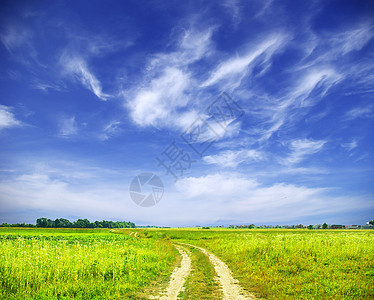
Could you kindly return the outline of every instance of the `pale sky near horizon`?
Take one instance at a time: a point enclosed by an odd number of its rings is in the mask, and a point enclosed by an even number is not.
[[[371,1],[66,1],[2,1],[0,7],[0,223],[33,222],[39,217],[76,219],[132,221],[139,225],[180,226],[245,224],[315,224],[320,223],[363,224],[374,218],[374,5]],[[155,206],[143,207],[133,202],[128,191],[133,177],[143,173],[154,173],[164,184],[163,196]],[[222,103],[231,103],[236,111],[225,110],[225,121],[210,113],[223,108]],[[193,142],[188,142],[191,133],[195,133]],[[196,129],[202,130],[197,138]],[[170,151],[175,150],[172,161]]]

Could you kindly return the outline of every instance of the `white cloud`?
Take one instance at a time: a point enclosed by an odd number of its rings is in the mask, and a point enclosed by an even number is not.
[[[340,80],[341,76],[334,71],[333,69],[329,68],[319,68],[310,71],[304,76],[298,84],[292,91],[289,95],[291,99],[298,101],[299,105],[304,106],[309,105],[315,101],[315,100],[324,96],[330,88]],[[316,92],[316,93],[312,95],[312,92]]]
[[[94,186],[88,185],[83,185],[78,189],[71,183],[51,177],[44,173],[33,173],[29,174],[24,174],[14,178],[0,182],[1,205],[3,213],[10,212],[16,214],[19,209],[26,210],[30,210],[37,214],[45,213],[49,216],[59,217],[72,215],[90,217],[95,216],[98,218],[122,218],[118,209],[123,199],[123,194],[125,194],[125,188],[115,187],[111,184]],[[39,214],[33,218],[40,217]],[[122,205],[122,215],[124,212]]]
[[[283,174],[302,175],[321,174],[327,174],[330,172],[326,169],[324,169],[312,167],[304,168],[306,167],[297,167],[293,168],[288,168],[280,170],[279,173]]]
[[[231,15],[233,23],[235,27],[241,22],[242,18],[241,12],[240,1],[236,0],[223,0],[225,1],[220,1],[221,5],[225,7],[225,11],[226,11]]]
[[[359,118],[364,118],[373,117],[374,115],[374,110],[372,105],[368,105],[370,106],[362,106],[354,108],[346,113],[344,116],[344,119],[347,120],[353,120]]]
[[[223,151],[215,155],[208,156],[204,156],[203,159],[206,163],[211,164],[216,164],[221,167],[225,168],[226,167],[236,168],[240,164],[244,162],[246,163],[255,161],[259,161],[264,159],[264,155],[260,152],[255,150],[240,150],[236,151],[229,150]]]
[[[0,38],[2,42],[9,52],[13,53],[13,50],[25,45],[29,45],[32,35],[30,31],[24,28],[20,28],[13,26],[8,26],[5,31],[0,34]]]
[[[280,160],[280,162],[287,165],[291,165],[296,164],[300,162],[306,158],[306,157],[314,154],[322,150],[323,146],[327,142],[322,140],[317,141],[313,141],[308,139],[298,139],[300,140],[295,140],[290,143],[289,147],[291,151],[291,152],[288,157],[285,158]]]
[[[255,63],[259,65],[267,65],[269,62],[273,54],[281,49],[284,45],[285,37],[281,35],[271,37],[261,43],[255,49],[251,48],[246,54],[240,57],[231,58],[222,63],[214,70],[206,81],[201,84],[201,87],[207,87],[218,83],[222,83],[223,79],[227,90],[230,85],[230,88],[239,86],[242,80],[250,71],[250,69]],[[226,83],[229,82],[229,85]]]
[[[99,138],[102,140],[107,140],[116,134],[117,134],[120,129],[121,122],[119,121],[111,121],[104,127],[102,131],[99,135]]]
[[[61,85],[60,85],[50,82],[43,82],[40,80],[36,80],[32,85],[31,83],[31,87],[34,89],[40,90],[44,92],[48,92],[48,90],[52,90],[61,91],[65,88]]]
[[[172,186],[166,186],[163,199],[154,207],[147,209],[136,205],[130,199],[126,182],[130,183],[132,178],[126,177],[129,171],[111,174],[97,168],[86,168],[73,163],[66,169],[66,164],[61,162],[64,168],[38,168],[33,172],[8,177],[0,181],[0,204],[2,208],[1,217],[4,221],[8,215],[20,215],[24,211],[28,211],[27,221],[33,222],[36,218],[43,215],[51,218],[64,217],[84,217],[92,220],[99,219],[118,219],[134,221],[139,224],[153,224],[171,226],[181,226],[185,225],[235,222],[235,224],[246,223],[292,222],[307,217],[313,217],[317,220],[324,214],[339,214],[352,211],[358,207],[362,209],[373,209],[373,203],[370,197],[364,195],[358,196],[350,195],[343,197],[331,196],[331,189],[313,188],[291,184],[279,183],[266,186],[260,185],[256,180],[238,173],[228,173],[212,174],[204,176],[183,178],[176,183],[174,190]]]
[[[177,216],[182,219],[189,214],[193,215],[193,218],[205,223],[214,223],[218,221],[232,221],[238,224],[242,223],[277,222],[290,222],[312,216],[317,219],[324,214],[338,214],[356,209],[358,205],[362,208],[373,208],[373,204],[369,197],[342,197],[329,195],[330,190],[323,188],[313,188],[291,184],[279,183],[268,186],[262,186],[254,180],[235,173],[223,173],[197,177],[189,177],[176,182],[177,193],[172,196],[174,202],[183,207],[183,213]]]
[[[354,139],[350,142],[346,143],[342,143],[341,146],[342,147],[348,151],[350,152],[351,151],[355,149],[356,147],[357,149],[358,144],[357,140]]]
[[[304,109],[316,105],[328,92],[331,88],[341,80],[341,76],[335,72],[332,68],[315,68],[311,70],[301,70],[300,79],[292,86],[281,93],[285,94],[278,97],[274,95],[270,96],[264,101],[259,101],[256,105],[256,109],[253,113],[254,117],[261,119],[258,127],[252,130],[252,134],[259,135],[259,141],[266,141],[285,124],[291,125],[295,120],[296,122],[303,112],[299,109]]]
[[[343,55],[345,55],[353,51],[358,51],[362,49],[374,36],[374,26],[367,22],[359,24],[356,28],[334,35],[335,36],[330,39],[333,44],[333,48],[338,51]]]
[[[11,107],[0,105],[0,130],[3,129],[12,127],[21,126],[22,123],[18,120],[16,118],[12,112],[11,111]]]
[[[177,108],[186,106],[188,99],[185,93],[190,81],[189,75],[176,68],[166,68],[159,77],[153,79],[148,86],[137,90],[133,100],[128,101],[128,106],[131,112],[131,116],[135,123],[142,126],[147,126],[151,125],[156,126],[168,121]]]
[[[69,55],[65,53],[61,56],[61,63],[64,69],[65,73],[72,76],[76,79],[80,81],[84,87],[92,91],[96,96],[102,100],[107,100],[111,95],[103,93],[101,84],[99,80],[92,74],[87,66],[86,62],[81,57]]]
[[[59,134],[64,137],[68,137],[77,134],[78,128],[77,129],[77,124],[74,116],[70,117],[64,117],[60,118],[59,123]]]
[[[189,66],[209,54],[213,28],[209,28],[208,30],[200,32],[193,29],[185,31],[183,35],[177,43],[177,49],[169,53],[160,53],[153,56],[147,64],[146,71],[143,76],[144,80],[126,91],[122,92],[126,100],[125,106],[130,110],[130,115],[133,121],[140,126],[171,126],[185,129],[186,124],[186,120],[191,120],[191,116],[196,116],[196,110],[183,111],[182,109],[186,107],[192,97],[188,95],[197,94],[193,89],[196,83],[189,70]],[[181,119],[185,121],[180,122]]]

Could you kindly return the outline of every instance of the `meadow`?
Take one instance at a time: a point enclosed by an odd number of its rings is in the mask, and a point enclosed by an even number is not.
[[[241,286],[264,299],[374,299],[374,230],[283,230],[267,229],[263,230],[251,229],[118,229],[114,230],[30,229],[5,229],[0,229],[0,299],[145,299],[147,294],[155,293],[155,287],[165,284],[178,260],[178,254],[172,243],[183,243],[197,245],[214,253],[229,266]],[[193,299],[202,295],[209,295],[208,299],[217,299],[221,297],[213,280],[214,275],[208,260],[198,251],[190,248],[194,268],[186,283],[186,288],[181,297],[185,299]]]
[[[374,299],[374,230],[278,230],[274,229],[256,230],[210,230],[196,231],[170,230],[168,235],[173,239],[201,246],[209,250],[226,262],[242,286],[251,291],[255,291],[261,297],[268,299]]]
[[[177,258],[177,252],[169,241],[154,239],[141,239],[121,234],[114,234],[109,230],[16,229],[0,229],[0,299],[139,299],[139,295],[154,282],[159,282],[168,279]]]

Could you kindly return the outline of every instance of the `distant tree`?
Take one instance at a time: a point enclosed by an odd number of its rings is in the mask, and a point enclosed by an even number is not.
[[[53,220],[49,219],[47,219],[46,224],[47,222],[47,226],[46,227],[50,228],[54,228],[55,226],[55,224]]]
[[[47,227],[47,218],[38,218],[36,222],[36,226],[39,227]]]
[[[370,223],[368,224],[374,225],[374,220],[372,220],[368,222]]]
[[[90,221],[86,219],[78,219],[77,221],[73,222],[73,227],[78,228],[90,228]]]
[[[322,225],[322,229],[327,229],[328,227],[327,223],[325,223]]]
[[[310,230],[313,229],[313,225],[309,225],[307,228]]]

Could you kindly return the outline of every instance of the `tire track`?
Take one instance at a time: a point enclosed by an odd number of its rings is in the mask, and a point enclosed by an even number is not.
[[[189,275],[191,270],[191,260],[190,255],[186,252],[188,251],[178,246],[175,246],[177,250],[178,250],[182,257],[181,265],[175,268],[172,273],[169,284],[166,290],[166,294],[160,297],[159,299],[166,300],[176,300],[178,296],[178,295],[182,289],[186,279]]]
[[[226,300],[253,300],[257,298],[252,294],[245,293],[245,292],[238,283],[238,281],[232,277],[232,273],[228,266],[216,256],[205,249],[200,247],[188,244],[183,244],[185,245],[193,247],[198,249],[208,256],[209,259],[213,265],[220,282],[224,296],[223,299]]]

